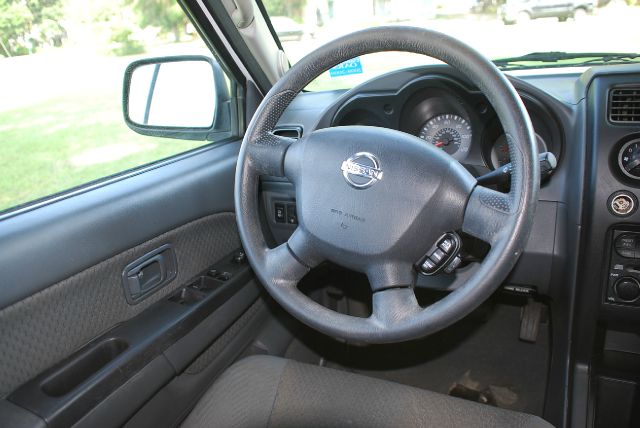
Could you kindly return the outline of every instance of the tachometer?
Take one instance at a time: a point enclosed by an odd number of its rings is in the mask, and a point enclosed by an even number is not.
[[[497,169],[511,161],[510,159],[508,143],[505,135],[503,133],[494,143],[491,150],[491,162],[494,169]],[[535,135],[538,149],[538,153],[542,153],[548,151],[545,141],[536,133]]]
[[[468,153],[470,147],[472,135],[471,127],[465,119],[455,114],[442,114],[432,118],[424,124],[419,133],[419,137],[457,158],[461,158]]]

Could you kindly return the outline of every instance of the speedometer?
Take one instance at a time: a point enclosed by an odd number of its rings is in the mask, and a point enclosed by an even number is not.
[[[465,119],[455,114],[441,114],[427,121],[420,130],[419,137],[457,158],[461,158],[469,151],[472,135],[471,127]]]

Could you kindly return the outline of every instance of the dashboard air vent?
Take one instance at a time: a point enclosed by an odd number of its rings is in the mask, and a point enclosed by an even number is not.
[[[628,86],[610,89],[609,98],[609,119],[611,122],[622,123],[640,123],[640,85],[636,86]]]
[[[296,126],[286,127],[278,127],[273,130],[273,134],[283,137],[298,139],[302,136],[303,132],[302,127]]]

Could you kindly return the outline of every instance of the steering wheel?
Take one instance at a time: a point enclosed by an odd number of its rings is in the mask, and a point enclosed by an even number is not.
[[[536,143],[531,122],[521,100],[512,85],[492,63],[470,47],[446,35],[425,29],[392,26],[368,29],[342,37],[316,50],[295,64],[268,92],[249,124],[238,158],[235,187],[235,206],[240,237],[253,270],[272,297],[288,312],[307,325],[335,338],[368,343],[391,343],[422,337],[449,326],[472,311],[492,294],[512,269],[523,250],[532,225],[539,187],[539,172]],[[510,192],[505,194],[477,185],[475,178],[452,157],[415,136],[385,128],[349,126],[316,130],[295,141],[272,133],[283,112],[298,93],[324,71],[355,56],[384,51],[403,51],[427,55],[447,63],[462,73],[482,91],[496,111],[507,137],[513,167]],[[458,288],[440,300],[424,308],[419,305],[413,290],[417,273],[416,266],[444,233],[460,230],[488,243],[492,247],[475,272]],[[367,318],[344,315],[326,308],[310,299],[297,288],[298,282],[314,267],[325,260],[367,274],[372,291],[372,314]],[[274,248],[268,248],[262,229],[258,196],[260,175],[287,177],[295,185],[298,226],[287,242]]]

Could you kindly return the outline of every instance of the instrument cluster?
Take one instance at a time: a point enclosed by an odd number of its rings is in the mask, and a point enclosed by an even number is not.
[[[510,162],[508,141],[495,112],[488,101],[482,93],[448,77],[432,76],[401,89],[397,94],[382,93],[380,94],[370,93],[357,96],[345,104],[332,121],[334,126],[354,125],[377,126],[400,130],[416,136],[444,151],[460,162],[471,167],[480,167],[479,171],[488,169],[495,170]],[[563,140],[560,124],[542,103],[528,94],[520,93],[522,99],[533,123],[539,152],[552,152],[559,161],[561,156]]]

